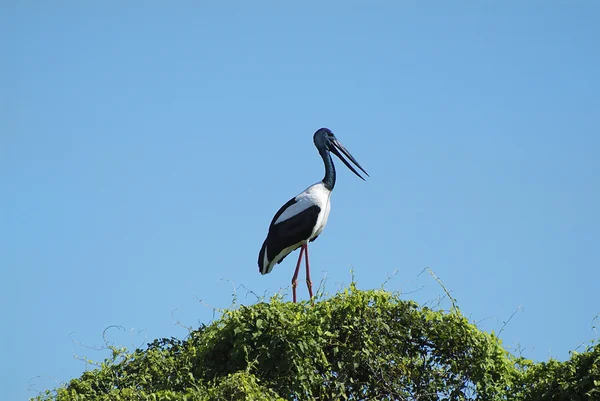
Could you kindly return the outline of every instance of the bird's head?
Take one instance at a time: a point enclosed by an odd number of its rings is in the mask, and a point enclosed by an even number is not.
[[[316,131],[313,137],[314,143],[319,152],[327,151],[334,154],[354,173],[359,177],[364,180],[364,179],[342,155],[342,154],[349,158],[352,163],[368,176],[370,175],[362,168],[358,162],[349,152],[335,136],[331,130],[327,128],[321,128]]]

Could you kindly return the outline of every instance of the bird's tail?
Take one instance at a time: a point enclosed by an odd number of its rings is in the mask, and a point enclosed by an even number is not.
[[[267,252],[266,245],[267,241],[265,240],[263,244],[259,253],[258,259],[258,263],[259,271],[262,275],[269,273],[268,266],[269,266],[269,262],[266,256]]]

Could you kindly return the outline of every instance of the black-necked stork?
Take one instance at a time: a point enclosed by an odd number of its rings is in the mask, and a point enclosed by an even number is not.
[[[334,154],[355,174],[362,179],[364,179],[341,154],[342,153],[346,156],[362,171],[368,176],[368,174],[348,151],[336,138],[329,128],[321,128],[315,132],[313,137],[314,143],[323,160],[325,168],[325,175],[323,180],[311,186],[282,206],[272,219],[267,237],[264,242],[259,253],[258,262],[260,274],[267,274],[290,253],[299,248],[301,249],[292,281],[293,302],[296,302],[296,292],[297,278],[303,254],[305,252],[306,272],[306,279],[309,295],[313,298],[308,251],[308,243],[314,241],[323,230],[327,222],[330,211],[330,197],[336,181],[336,172],[330,152]]]

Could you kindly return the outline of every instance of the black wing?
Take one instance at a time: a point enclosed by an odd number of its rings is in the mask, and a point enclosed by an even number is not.
[[[261,248],[258,260],[259,270],[262,274],[266,274],[267,266],[262,266],[264,259],[265,247],[267,254],[267,259],[271,261],[286,248],[294,245],[309,238],[317,221],[321,208],[316,205],[309,207],[296,215],[276,224],[274,223],[286,209],[296,203],[296,199],[294,198],[289,201],[277,212],[272,221],[270,226],[268,235]],[[277,262],[280,263],[286,255]]]

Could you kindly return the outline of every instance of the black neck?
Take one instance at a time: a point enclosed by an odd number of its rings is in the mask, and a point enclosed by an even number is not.
[[[323,149],[320,153],[324,163],[325,169],[325,175],[322,181],[327,189],[332,190],[334,189],[336,178],[336,173],[332,158],[328,151]]]

